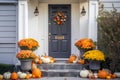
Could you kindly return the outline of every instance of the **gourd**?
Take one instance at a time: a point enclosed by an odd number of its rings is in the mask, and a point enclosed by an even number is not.
[[[86,62],[82,59],[81,59],[79,60],[78,61],[79,64],[84,64]]]
[[[74,62],[72,61],[75,61],[77,57],[75,55],[71,55],[69,59],[69,62],[72,63]]]
[[[50,58],[48,56],[45,56],[41,57],[41,59],[43,62],[44,63],[50,63]]]
[[[32,76],[38,78],[40,78],[42,75],[42,73],[40,69],[38,68],[34,68],[32,71]]]
[[[27,74],[26,77],[26,79],[28,79],[32,77],[32,74]]]
[[[0,80],[2,80],[3,79],[3,75],[0,74]]]
[[[108,72],[107,71],[103,69],[104,70],[99,70],[98,73],[98,77],[101,78],[106,78],[108,76]]]
[[[80,71],[80,76],[84,78],[88,77],[89,73],[89,71],[85,69],[84,69]]]
[[[12,80],[16,80],[18,78],[18,74],[16,72],[12,72],[11,74],[11,78]]]
[[[118,76],[116,74],[112,74],[111,77],[112,78],[116,78]]]
[[[23,79],[26,78],[27,74],[25,73],[21,73],[20,75],[19,73],[19,78]]]
[[[11,75],[11,73],[9,72],[5,72],[3,75],[4,78],[6,79],[10,79]]]

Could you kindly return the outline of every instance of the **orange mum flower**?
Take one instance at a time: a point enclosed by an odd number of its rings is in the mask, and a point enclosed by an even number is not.
[[[87,50],[95,48],[95,45],[92,39],[86,38],[85,38],[78,40],[75,44],[75,45],[78,49],[82,49]]]
[[[19,46],[21,50],[32,50],[32,51],[37,49],[39,47],[39,43],[35,40],[31,38],[26,38],[28,39],[23,39],[18,42],[18,46]]]
[[[34,53],[30,50],[21,50],[21,51],[17,53],[16,57],[19,59],[34,59],[36,57],[35,53]]]

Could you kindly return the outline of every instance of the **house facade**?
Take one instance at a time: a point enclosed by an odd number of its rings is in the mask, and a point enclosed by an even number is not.
[[[116,8],[120,11],[120,4],[119,6],[120,1],[118,0],[69,0],[0,0],[0,63],[13,64],[19,63],[16,57],[16,54],[19,50],[17,43],[20,39],[27,38],[33,38],[37,40],[41,46],[34,52],[38,55],[48,55],[52,56],[56,58],[64,59],[68,58],[71,54],[75,54],[78,55],[79,53],[78,49],[74,46],[75,42],[80,39],[82,38],[86,38],[87,37],[92,39],[97,42],[97,24],[96,20],[98,15],[99,1],[100,1],[104,4],[106,9],[111,10],[112,8],[112,2]],[[60,23],[59,21],[55,20],[57,16],[58,17],[65,20]],[[34,13],[34,12],[36,8],[37,7],[39,13],[36,17]],[[86,13],[85,15],[81,14],[83,7]],[[61,15],[65,16],[63,18],[59,16]]]

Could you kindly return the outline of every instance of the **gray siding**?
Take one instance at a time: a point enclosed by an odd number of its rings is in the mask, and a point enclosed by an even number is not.
[[[17,18],[17,7],[15,6],[18,6],[14,4],[10,4],[4,3],[5,4],[0,3],[0,63],[8,63],[13,64],[14,58],[15,58],[16,50],[17,33],[17,20],[16,22]],[[8,59],[3,59],[6,58]]]
[[[114,7],[118,10],[116,11],[120,12],[120,0],[100,0],[100,3],[101,1],[104,5],[104,8],[107,10],[112,10],[113,8],[112,9],[112,4],[114,4]]]

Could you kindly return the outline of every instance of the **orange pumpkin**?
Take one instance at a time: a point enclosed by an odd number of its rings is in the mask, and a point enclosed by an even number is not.
[[[78,61],[79,64],[84,64],[86,62],[82,59],[81,59],[79,60]]]
[[[18,74],[16,72],[12,72],[11,77],[12,80],[16,80],[18,78]]]
[[[73,63],[73,61],[75,61],[77,57],[75,56],[77,55],[71,55],[68,61],[71,63]]]
[[[32,76],[33,74],[36,78],[40,78],[42,75],[42,73],[40,69],[38,68],[34,68],[32,71]]]
[[[111,77],[112,78],[116,78],[118,76],[116,74],[112,74]]]
[[[38,62],[38,64],[42,64],[42,61],[41,58]]]
[[[107,71],[103,69],[104,70],[99,70],[98,73],[98,77],[101,78],[106,78],[108,76],[108,72]]]

